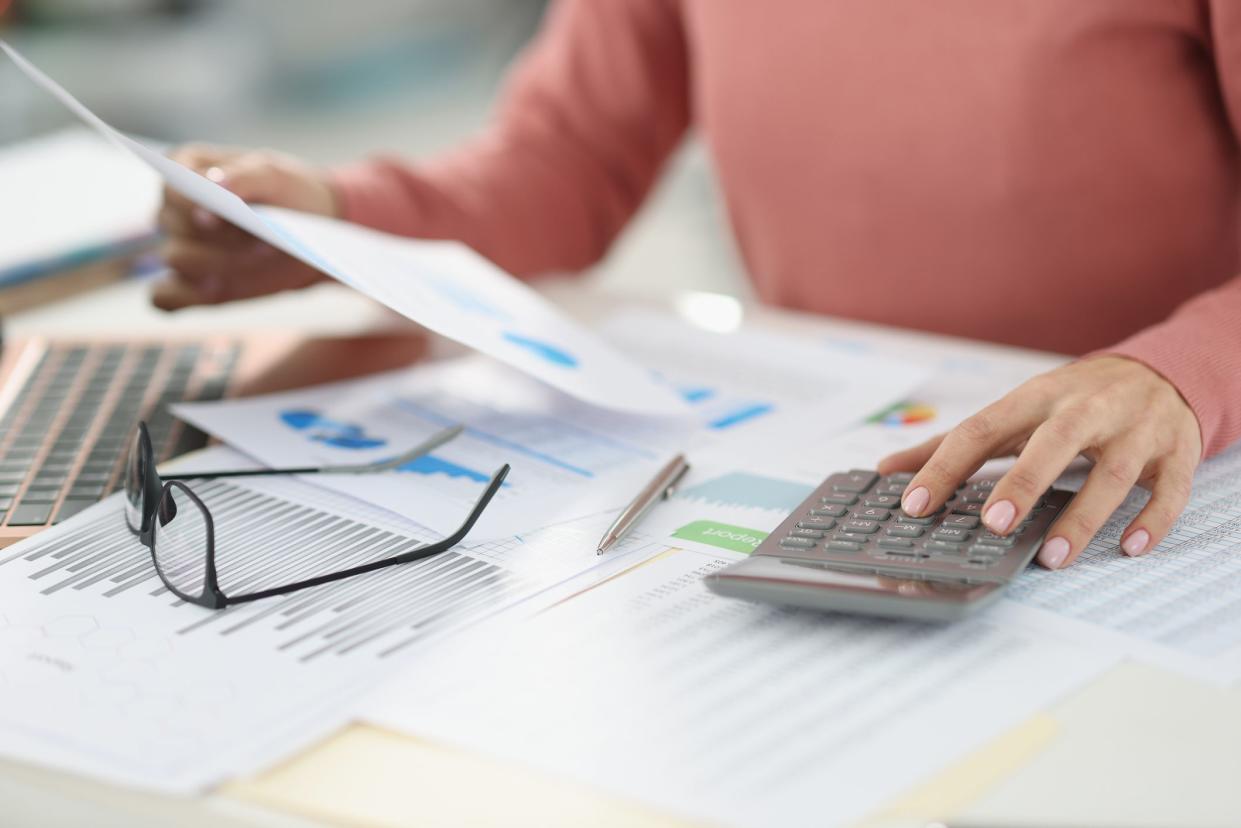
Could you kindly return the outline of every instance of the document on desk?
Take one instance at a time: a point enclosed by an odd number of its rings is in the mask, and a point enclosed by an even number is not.
[[[590,570],[600,577],[664,548],[632,535],[614,558],[598,559],[593,548],[607,517],[553,527],[526,536],[462,549],[318,588],[216,612],[183,604],[162,589],[148,552],[125,527],[119,495],[36,537],[0,551],[0,754],[132,786],[178,793],[199,790],[231,776],[253,772],[347,722],[355,700],[421,648],[514,605],[522,605],[566,579]],[[291,478],[191,483],[213,511],[223,590],[239,592],[287,582],[398,553],[439,535],[381,510]],[[196,467],[237,468],[245,459],[221,447]]]
[[[442,241],[420,241],[393,236],[336,220],[272,208],[252,208],[234,194],[110,127],[1,40],[0,47],[21,71],[91,127],[156,170],[168,186],[192,202],[432,330],[508,364],[574,396],[609,408],[670,416],[684,416],[686,405],[671,389],[521,283],[461,243]]]
[[[1148,555],[1130,559],[1119,550],[1120,535],[1147,499],[1145,491],[1135,490],[1071,567],[1053,572],[1032,567],[1013,584],[1002,608],[1006,613],[1040,627],[1058,627],[1106,649],[1121,651],[1164,667],[1220,683],[1241,682],[1241,449],[1239,445],[1204,463],[1196,474],[1191,501],[1164,541]]]
[[[629,415],[588,405],[494,362],[475,356],[307,389],[216,403],[180,404],[172,408],[177,415],[272,467],[359,463],[387,459],[452,424],[464,424],[462,436],[388,475],[318,475],[306,479],[415,519],[446,535],[456,528],[484,490],[494,471],[507,462],[513,467],[505,484],[474,528],[470,542],[513,536],[555,523],[623,506],[673,454],[685,448],[692,433],[688,423]]]
[[[685,399],[701,428],[727,442],[727,452],[735,458],[741,453],[769,454],[772,443],[822,439],[859,424],[878,411],[899,402],[931,376],[931,367],[914,360],[896,359],[875,354],[830,352],[812,339],[791,337],[756,328],[744,328],[728,333],[717,333],[693,327],[674,315],[643,311],[626,311],[607,319],[600,328],[603,337],[665,379]]]
[[[735,462],[747,453],[761,452],[771,441],[811,430],[820,437],[841,431],[877,407],[899,399],[920,378],[917,369],[862,355],[815,361],[816,348],[776,336],[746,332],[725,336],[689,329],[671,317],[650,314],[617,318],[605,325],[605,335],[665,376],[690,405],[693,419],[644,418],[590,406],[496,363],[475,357],[284,394],[173,407],[178,416],[272,466],[333,464],[384,459],[453,422],[467,426],[464,435],[393,476],[316,476],[313,481],[421,520],[440,532],[449,532],[481,492],[494,469],[507,462],[514,467],[506,485],[475,528],[475,538],[512,536],[543,525],[623,506],[673,454],[689,451],[692,465],[720,453]]]
[[[936,626],[797,611],[713,596],[701,579],[733,559],[676,549],[556,606],[508,635],[465,636],[433,652],[412,672],[388,685],[361,707],[367,720],[426,738],[523,763],[671,811],[690,820],[740,826],[848,824],[1029,716],[1108,667],[1110,660],[1051,635],[996,627],[983,620],[952,626]]]

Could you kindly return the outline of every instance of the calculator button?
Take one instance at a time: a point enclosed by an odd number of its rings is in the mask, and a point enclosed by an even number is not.
[[[897,514],[896,520],[901,523],[919,525],[925,526],[934,523],[934,516],[920,517],[915,517],[908,515],[902,511]]]
[[[814,539],[790,536],[780,540],[779,545],[782,547],[796,549],[807,549],[812,548],[816,545]]]
[[[834,494],[823,495],[821,498],[822,503],[827,504],[852,505],[857,503],[858,499],[857,495],[848,493],[832,493]]]
[[[980,566],[990,566],[996,563],[995,559],[988,557],[971,557],[967,559],[968,563]]]
[[[899,497],[892,495],[883,495],[869,494],[863,500],[863,505],[869,507],[878,507],[888,509],[895,509],[900,505],[900,501]]]
[[[887,549],[913,549],[913,542],[905,538],[897,537],[884,537],[879,539],[878,546]]]
[[[877,494],[884,495],[901,496],[907,488],[907,483],[881,483],[873,490]]]
[[[982,492],[967,490],[961,494],[959,500],[964,503],[974,503],[981,504],[985,502],[989,496],[989,492]]]
[[[847,510],[845,506],[839,505],[823,505],[810,510],[810,515],[817,517],[843,517]]]
[[[980,516],[982,508],[982,503],[970,503],[958,502],[952,504],[951,510],[953,514]]]
[[[796,525],[799,529],[810,530],[826,531],[833,528],[836,522],[830,519],[825,520],[807,520],[799,521]]]
[[[851,518],[841,522],[842,529],[851,533],[868,534],[872,534],[878,531],[880,527],[878,522],[870,520]]]
[[[858,493],[867,491],[878,479],[877,473],[871,471],[855,469],[843,474],[831,475],[826,482],[836,491]]]
[[[1016,541],[1016,537],[1002,537],[989,532],[982,532],[978,538],[978,542],[995,546],[1010,547],[1014,545]]]
[[[808,538],[818,539],[824,537],[825,533],[821,531],[809,529],[795,529],[790,533],[789,537]]]
[[[885,479],[890,482],[897,483],[906,484],[912,481],[914,474],[909,472],[900,472],[887,475]]]
[[[964,551],[963,545],[957,542],[944,541],[940,540],[931,540],[926,542],[925,547],[928,551],[934,551],[955,553]]]
[[[942,526],[936,528],[932,534],[932,538],[936,540],[957,542],[959,543],[967,541],[971,538],[971,533],[967,530],[961,528]]]
[[[830,550],[839,551],[852,551],[854,552],[862,550],[862,545],[858,543],[840,540],[831,540],[826,543],[826,548]]]
[[[845,531],[838,531],[835,536],[836,539],[854,543],[865,544],[872,539],[869,535],[858,533],[853,533]]]
[[[1001,556],[1007,553],[1007,548],[977,543],[969,549],[972,555],[988,555]]]
[[[974,481],[970,484],[970,488],[975,491],[984,492],[989,492],[994,488],[996,481],[992,479],[985,479]]]
[[[921,537],[926,530],[922,527],[917,525],[896,523],[890,526],[885,530],[885,534],[890,537],[909,538],[914,538]]]
[[[952,514],[944,518],[941,525],[945,527],[951,527],[965,529],[973,529],[978,527],[980,521],[976,516]]]
[[[889,519],[891,515],[890,511],[886,509],[873,507],[871,508],[858,509],[853,511],[851,517],[859,519],[875,521],[881,522]]]

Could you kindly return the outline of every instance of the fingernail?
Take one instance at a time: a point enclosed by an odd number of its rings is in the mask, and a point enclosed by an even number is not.
[[[1136,557],[1144,554],[1150,541],[1150,534],[1144,529],[1138,529],[1122,542],[1122,549],[1127,555]]]
[[[906,513],[912,516],[918,516],[925,510],[929,502],[929,490],[922,486],[920,486],[905,494],[902,503],[902,507]]]
[[[214,182],[219,183],[223,182],[225,175],[224,170],[218,166],[211,166],[205,171],[204,176],[208,179]]]
[[[212,229],[217,225],[217,219],[215,215],[202,208],[195,207],[192,212],[192,219],[195,225],[201,229],[207,230]]]
[[[1003,534],[1012,523],[1016,514],[1016,509],[1013,503],[1007,500],[1001,500],[991,505],[984,514],[983,523],[995,534]]]
[[[1062,565],[1070,550],[1069,542],[1062,537],[1057,536],[1047,541],[1040,550],[1038,557],[1041,564],[1047,568],[1053,570],[1057,569]]]

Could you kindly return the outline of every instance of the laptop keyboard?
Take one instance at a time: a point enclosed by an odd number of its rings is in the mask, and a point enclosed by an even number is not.
[[[121,484],[121,470],[137,421],[146,419],[159,461],[205,446],[207,435],[174,419],[167,406],[183,400],[215,400],[224,395],[239,352],[238,344],[213,342],[172,343],[61,344],[49,346],[0,421],[0,520],[8,526],[38,526],[65,520],[106,496]]]

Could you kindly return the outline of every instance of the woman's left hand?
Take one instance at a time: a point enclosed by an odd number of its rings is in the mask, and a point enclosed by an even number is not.
[[[1058,569],[1073,562],[1136,483],[1151,491],[1151,499],[1123,532],[1120,547],[1130,557],[1145,554],[1161,541],[1188,502],[1194,473],[1203,452],[1200,429],[1194,412],[1169,382],[1141,363],[1120,357],[1103,356],[1069,364],[1032,379],[946,433],[913,448],[889,456],[880,463],[879,472],[916,471],[903,496],[902,507],[913,516],[933,513],[990,458],[1018,454],[1015,464],[997,482],[982,510],[982,524],[997,534],[1007,535],[1079,454],[1095,462],[1083,488],[1049,530],[1037,559],[1049,569]]]

